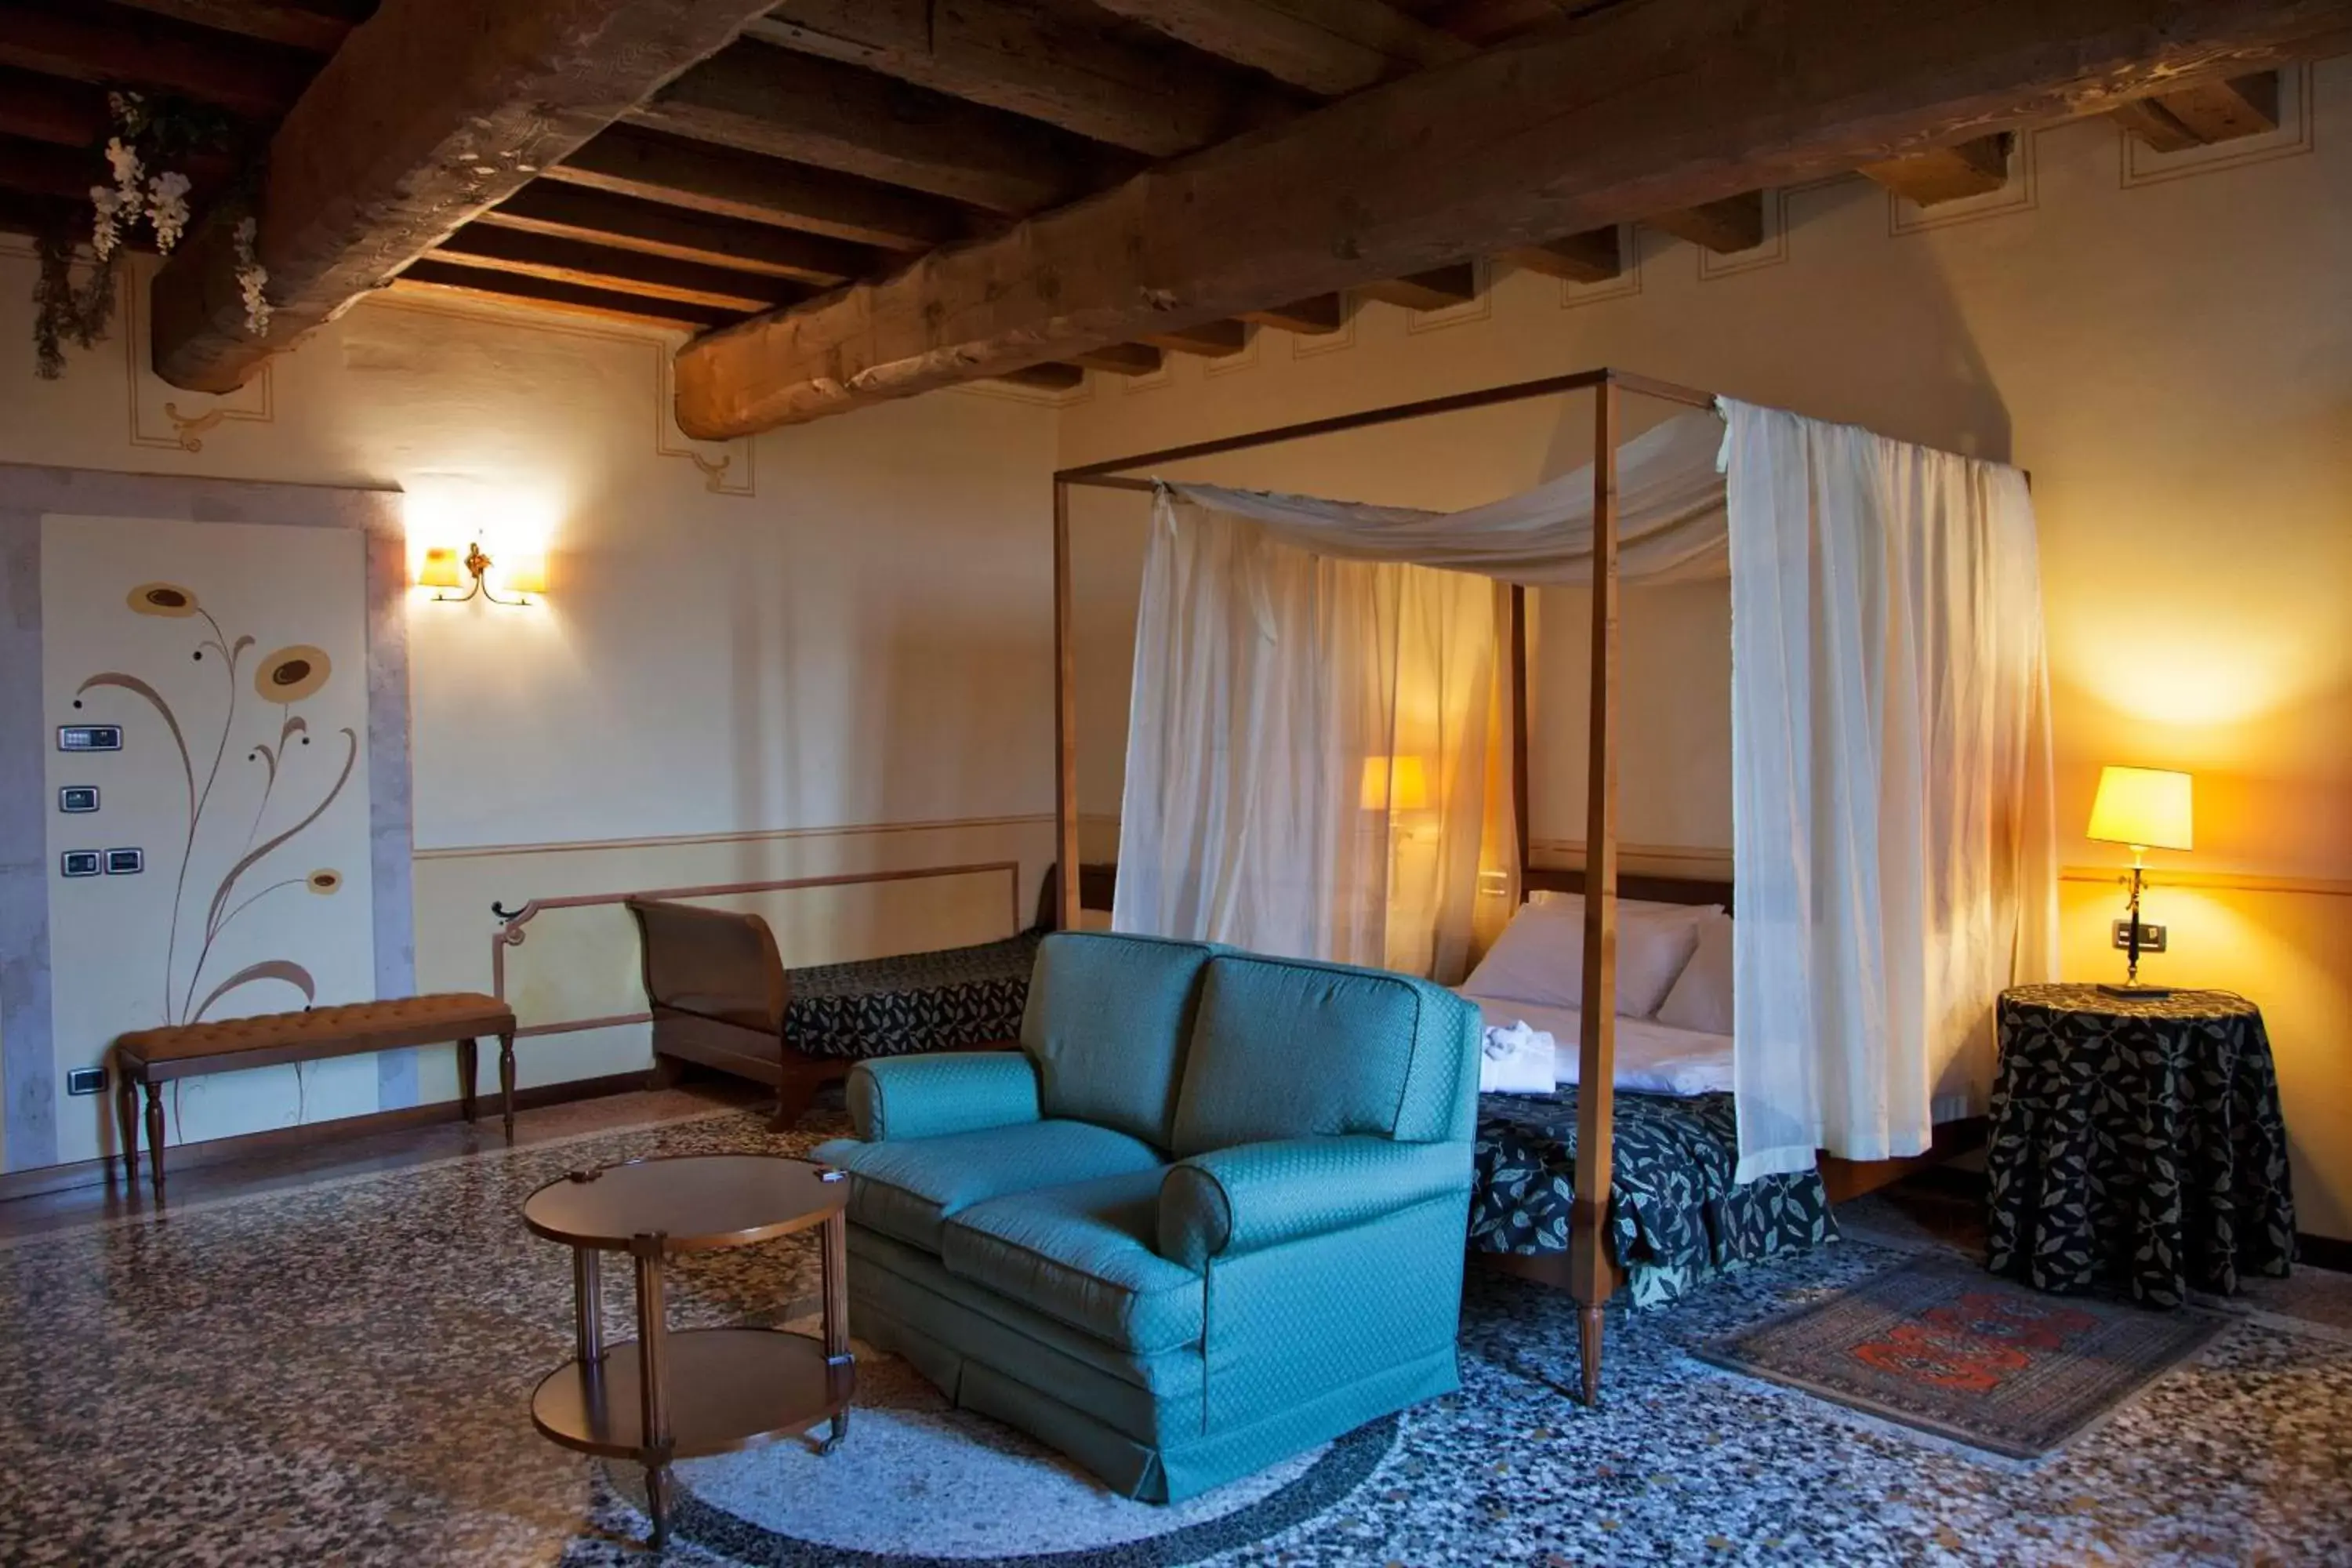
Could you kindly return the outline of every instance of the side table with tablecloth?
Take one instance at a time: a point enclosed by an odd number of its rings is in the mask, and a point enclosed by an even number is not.
[[[2269,1046],[2259,1009],[2245,998],[2218,990],[2119,996],[2086,984],[2011,988],[1999,1001],[2000,1068],[1990,1108],[1989,1267],[2043,1289],[2064,1292],[2116,1285],[2147,1305],[2179,1306],[2189,1289],[2229,1295],[2244,1275],[2285,1276],[2293,1258],[2294,1228],[2286,1140]]]

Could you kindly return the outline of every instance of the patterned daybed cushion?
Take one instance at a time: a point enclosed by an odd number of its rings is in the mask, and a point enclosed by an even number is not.
[[[1608,1239],[1637,1307],[1670,1301],[1712,1273],[1832,1240],[1838,1233],[1818,1172],[1733,1184],[1737,1145],[1732,1098],[1726,1093],[1677,1098],[1621,1092],[1615,1097],[1613,1174]],[[1538,1255],[1566,1251],[1573,1197],[1577,1090],[1570,1086],[1550,1096],[1481,1096],[1469,1243],[1474,1251]]]
[[[790,997],[784,1018],[785,1038],[807,1055],[855,1059],[999,1044],[1017,1038],[1041,932],[1034,931],[995,942],[785,971]]]

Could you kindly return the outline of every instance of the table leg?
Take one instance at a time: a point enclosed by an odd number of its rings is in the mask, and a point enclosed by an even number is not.
[[[165,1176],[164,1163],[165,1121],[158,1083],[149,1081],[143,1084],[146,1130],[153,1194],[160,1200],[164,1194]]]
[[[635,1263],[642,1397],[641,1458],[646,1468],[651,1529],[650,1544],[657,1551],[667,1543],[668,1471],[671,1446],[667,1417],[666,1374],[667,1326],[662,1265],[665,1237],[655,1233],[635,1237],[631,1247]]]
[[[593,1378],[600,1368],[603,1352],[600,1302],[601,1289],[601,1254],[595,1247],[579,1247],[574,1248],[575,1316],[576,1353],[584,1373]]]
[[[821,1233],[824,1345],[828,1363],[838,1365],[853,1361],[848,1334],[846,1291],[845,1215],[838,1210],[823,1223]],[[819,1447],[820,1454],[831,1454],[846,1436],[850,1411],[845,1407],[833,1415],[828,1435]]]
[[[478,1041],[471,1037],[457,1041],[457,1068],[463,1119],[469,1124],[477,1120]]]
[[[119,1143],[123,1163],[126,1196],[135,1192],[137,1180],[139,1122],[136,1087],[127,1069],[117,1062],[116,1101]]]
[[[510,1145],[514,1136],[516,1064],[514,1053],[514,1036],[510,1030],[500,1033],[499,1075],[502,1100],[503,1128],[505,1139]]]

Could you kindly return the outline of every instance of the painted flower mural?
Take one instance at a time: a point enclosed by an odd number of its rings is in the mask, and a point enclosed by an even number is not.
[[[293,792],[286,753],[290,743],[310,744],[310,723],[296,707],[325,690],[332,678],[332,662],[322,649],[308,644],[289,645],[256,661],[247,679],[239,679],[257,639],[250,636],[229,637],[194,590],[178,584],[152,582],[131,589],[124,602],[136,615],[199,621],[210,635],[199,637],[191,655],[195,663],[213,662],[225,669],[226,704],[216,736],[191,738],[179,712],[152,681],[123,670],[93,674],[76,691],[77,709],[93,693],[117,689],[147,703],[159,715],[176,750],[184,782],[186,825],[163,959],[163,1023],[195,1023],[224,997],[246,986],[268,982],[292,986],[307,1005],[317,994],[311,972],[292,958],[274,957],[249,963],[211,983],[218,944],[240,917],[269,896],[295,887],[326,897],[341,889],[344,874],[330,867],[269,879],[272,858],[317,823],[348,785],[357,760],[358,732],[347,725],[337,730],[345,748],[332,778],[305,780],[310,789],[324,784],[314,802],[280,830],[263,837],[282,787]],[[263,769],[258,804],[239,821],[222,822],[226,798],[215,799],[230,742],[238,727],[240,700],[248,685],[255,695],[280,710],[275,734],[249,745],[245,760]],[[236,857],[207,897],[192,897],[188,880],[201,842],[234,846]],[[211,760],[199,768],[205,738],[214,740]]]

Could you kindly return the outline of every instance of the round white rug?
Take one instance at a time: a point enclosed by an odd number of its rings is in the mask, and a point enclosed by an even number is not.
[[[1174,1568],[1269,1536],[1317,1516],[1353,1491],[1391,1449],[1397,1422],[1385,1418],[1258,1474],[1174,1505],[1151,1505],[1122,1498],[1058,1453],[992,1418],[955,1408],[906,1362],[859,1347],[857,1399],[846,1438],[832,1455],[818,1454],[814,1435],[677,1465],[673,1534],[723,1557],[765,1568],[805,1568],[821,1563],[852,1568],[912,1568],[984,1563],[1006,1568]],[[634,1465],[614,1463],[607,1474],[632,1505],[643,1506],[642,1475]]]

